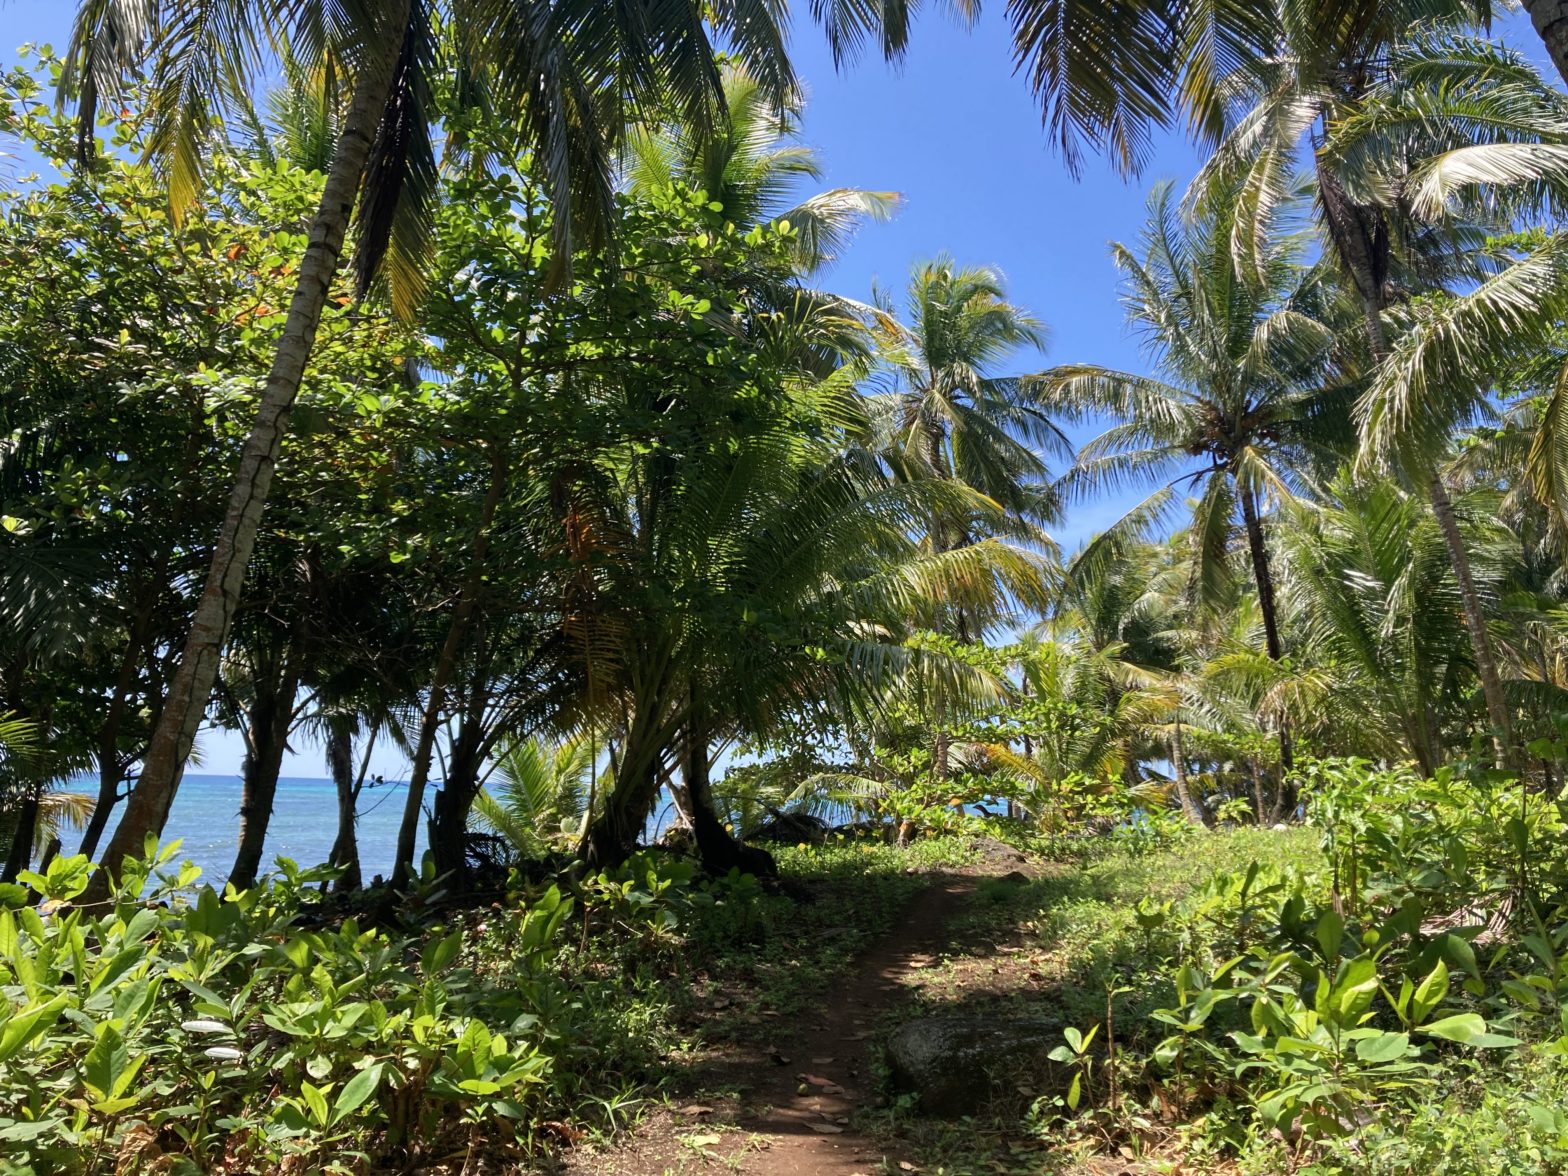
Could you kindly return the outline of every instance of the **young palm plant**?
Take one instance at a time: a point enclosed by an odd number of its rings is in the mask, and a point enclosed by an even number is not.
[[[595,777],[596,748],[585,735],[577,735],[553,746],[535,737],[509,743],[497,757],[494,771],[500,782],[486,786],[475,799],[473,809],[480,826],[502,837],[516,853],[527,855],[565,847],[581,839],[591,815],[589,806],[610,782]]]

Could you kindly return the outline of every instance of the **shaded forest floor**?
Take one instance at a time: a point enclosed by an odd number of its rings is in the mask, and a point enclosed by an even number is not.
[[[1146,873],[1123,858],[1100,867],[1034,860],[997,843],[982,843],[961,865],[950,857],[911,867],[898,912],[846,912],[844,934],[855,939],[827,965],[803,947],[784,981],[731,974],[699,991],[687,1011],[691,1048],[670,1058],[661,1101],[646,1105],[634,1124],[613,1138],[581,1141],[555,1163],[559,1176],[883,1176],[922,1172],[932,1176],[1021,1176],[1056,1172],[1083,1176],[1227,1170],[1229,1162],[1186,1155],[1179,1124],[1155,1125],[1135,1147],[1096,1132],[1067,1139],[1039,1118],[1053,1093],[1050,1075],[1032,1069],[1003,1080],[975,1116],[948,1120],[917,1114],[911,1098],[891,1091],[883,1052],[888,1038],[902,1023],[924,1016],[1023,1018],[1045,1023],[1046,1046],[1060,1042],[1059,1028],[1091,1023],[1105,1012],[1106,993],[1139,946],[1130,908],[1143,895],[1175,896],[1259,847],[1215,838],[1178,854],[1150,858]],[[811,906],[832,906],[840,900],[830,888],[818,891]],[[813,918],[810,938],[833,933]]]
[[[969,1139],[975,1122],[920,1121],[905,1113],[888,1091],[881,1051],[887,1035],[903,1019],[924,1011],[997,1008],[1016,1003],[1041,977],[1035,956],[1021,945],[1020,929],[988,916],[1043,876],[1063,868],[1032,862],[1000,845],[987,845],[972,865],[931,867],[889,930],[874,938],[837,975],[827,975],[814,1001],[785,1015],[768,1005],[767,993],[714,989],[702,1013],[702,1043],[676,1064],[663,1102],[613,1143],[575,1147],[563,1160],[560,1171],[571,1176],[682,1176],[707,1172],[757,1176],[873,1176],[884,1173],[959,1171],[950,1161],[966,1164],[984,1151],[984,1173],[1041,1170],[1041,1145],[1011,1141],[1016,1169],[994,1158],[996,1140]]]

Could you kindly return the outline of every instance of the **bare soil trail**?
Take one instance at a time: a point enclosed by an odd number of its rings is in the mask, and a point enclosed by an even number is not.
[[[948,942],[948,926],[991,870],[981,866],[971,872],[933,873],[929,885],[910,901],[897,925],[871,943],[849,973],[836,980],[817,1008],[793,1026],[783,1026],[769,1047],[728,1046],[695,1063],[690,1100],[652,1114],[615,1149],[576,1148],[565,1159],[565,1171],[573,1176],[695,1176],[700,1173],[735,1173],[739,1176],[868,1176],[919,1169],[851,1126],[853,1113],[879,1096],[875,1071],[876,1025],[883,1013],[903,1001],[914,975],[934,962]]]

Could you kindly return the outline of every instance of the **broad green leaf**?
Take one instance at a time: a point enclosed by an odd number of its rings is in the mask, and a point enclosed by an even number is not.
[[[1413,995],[1409,1014],[1411,1022],[1420,1025],[1446,998],[1449,991],[1449,972],[1445,963],[1440,959],[1431,972],[1416,989]]]
[[[1393,1061],[1404,1056],[1409,1044],[1409,1036],[1404,1033],[1383,1033],[1357,1041],[1355,1051],[1358,1058],[1362,1061],[1370,1063],[1381,1063]]]
[[[335,1102],[332,1114],[332,1122],[336,1123],[363,1105],[375,1092],[382,1078],[384,1068],[382,1063],[377,1063],[360,1071],[344,1085]]]
[[[1318,944],[1322,949],[1326,960],[1332,965],[1338,960],[1343,940],[1344,930],[1344,920],[1334,909],[1326,909],[1318,919],[1315,933]]]
[[[82,1078],[89,1091],[100,1101],[115,1097],[120,1079],[130,1065],[129,1048],[118,1028],[111,1022],[105,1022],[99,1028],[95,1042],[84,1059]]]
[[[301,1081],[301,1094],[317,1124],[324,1126],[329,1122],[329,1113],[325,1095],[326,1091],[330,1087],[318,1087],[307,1081]]]
[[[50,1028],[58,1018],[62,1010],[67,1007],[70,999],[68,994],[61,993],[43,1005],[25,1008],[0,1024],[0,1064],[5,1063],[36,1037]]]

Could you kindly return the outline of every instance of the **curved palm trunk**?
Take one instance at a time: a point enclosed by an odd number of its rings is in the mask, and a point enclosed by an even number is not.
[[[631,716],[615,767],[615,783],[598,817],[590,825],[579,848],[579,856],[590,869],[613,868],[623,863],[633,852],[651,814],[662,782],[659,761],[685,714],[673,715],[666,701],[671,685],[666,680],[671,656],[668,650],[645,653],[638,675],[641,685],[632,701]]]
[[[712,875],[726,875],[733,869],[760,875],[774,875],[777,871],[773,857],[764,850],[746,845],[728,831],[718,817],[711,789],[711,768],[708,737],[695,717],[688,723],[684,745],[684,777],[689,800],[694,834],[703,868]]]
[[[402,820],[400,824],[392,883],[395,889],[404,887],[413,875],[413,858],[422,808],[447,691],[456,672],[459,657],[474,619],[485,578],[485,568],[491,541],[491,527],[506,485],[506,467],[500,450],[492,455],[492,477],[471,544],[469,577],[460,588],[451,623],[436,662],[419,729]]]
[[[1181,721],[1178,714],[1175,720],[1172,731],[1170,749],[1173,771],[1179,803],[1186,818],[1195,825],[1207,826],[1204,812],[1197,804],[1192,796],[1187,772],[1181,727]]]
[[[0,882],[14,882],[20,872],[30,867],[41,804],[39,787],[32,787],[17,807],[14,825],[11,831],[12,840],[4,866],[0,873]]]
[[[1511,718],[1485,617],[1474,582],[1471,566],[1454,510],[1441,474],[1434,473],[1429,484],[1429,494],[1440,529],[1443,534],[1460,592],[1466,624],[1474,652],[1477,672],[1493,733],[1494,749],[1499,763],[1511,766],[1516,762]]]
[[[281,446],[332,283],[341,263],[342,248],[364,170],[389,93],[410,10],[410,0],[392,0],[384,14],[383,44],[363,62],[302,260],[282,335],[259,402],[256,420],[246,441],[204,588],[139,778],[83,902],[103,901],[127,858],[141,853],[147,833],[161,833],[216,679],[221,653],[231,628]]]
[[[1523,0],[1523,6],[1530,16],[1535,29],[1564,82],[1568,84],[1568,0]]]
[[[1250,488],[1243,488],[1240,494],[1248,539],[1250,556],[1264,624],[1266,649],[1269,658],[1277,662],[1282,659],[1282,645],[1279,631],[1276,593],[1266,545],[1253,493]],[[1288,811],[1294,808],[1292,788],[1287,781],[1293,766],[1293,748],[1288,719],[1281,715],[1278,733],[1281,763],[1280,800]]]
[[[292,669],[287,669],[275,689],[267,689],[258,698],[251,711],[251,743],[243,764],[240,838],[235,861],[227,880],[239,891],[253,887],[258,877],[267,832],[273,812],[281,766],[293,720],[298,677]]]
[[[1319,156],[1317,168],[1320,195],[1336,251],[1351,275],[1360,298],[1372,358],[1377,365],[1385,361],[1390,351],[1381,316],[1390,303],[1387,276],[1390,246],[1386,215],[1383,209],[1354,205]],[[1494,748],[1499,764],[1513,765],[1515,756],[1509,712],[1483,610],[1475,586],[1470,562],[1440,472],[1433,468],[1427,475],[1427,490],[1442,533],[1458,587],[1488,717],[1494,729]],[[1544,40],[1550,28],[1560,47],[1568,51],[1568,0],[1539,0],[1527,6]],[[1553,53],[1561,71],[1564,60]]]
[[[330,863],[344,870],[335,883],[335,890],[342,891],[358,890],[362,883],[357,837],[357,802],[374,738],[372,734],[366,748],[364,763],[356,776],[353,758],[353,735],[346,723],[333,723],[328,732],[326,743],[326,759],[335,788],[338,810],[338,830],[329,858]]]
[[[467,820],[475,798],[480,790],[480,773],[484,755],[485,735],[483,717],[490,696],[487,683],[481,677],[470,692],[457,735],[453,742],[447,776],[434,799],[429,841],[438,874],[450,875],[457,889],[466,891],[471,882],[467,861]]]

